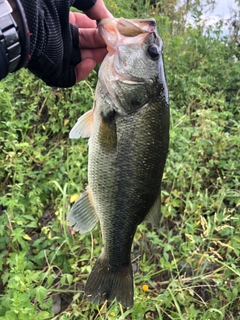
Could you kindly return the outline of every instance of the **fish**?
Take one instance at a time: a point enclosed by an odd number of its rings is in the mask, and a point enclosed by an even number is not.
[[[161,215],[161,182],[169,145],[169,112],[168,91],[164,69],[163,54],[163,43],[157,32],[156,22],[153,18],[142,19],[107,18],[100,21],[98,25],[99,31],[107,46],[108,53],[100,66],[93,104],[93,108],[80,117],[70,132],[70,139],[88,138],[88,185],[80,197],[73,205],[67,217],[68,223],[77,232],[84,233],[92,230],[99,220],[101,229],[103,248],[94,265],[85,285],[85,296],[88,301],[97,304],[115,300],[128,308],[134,306],[134,283],[131,259],[131,249],[135,233],[138,225],[145,221],[149,222],[159,228]]]

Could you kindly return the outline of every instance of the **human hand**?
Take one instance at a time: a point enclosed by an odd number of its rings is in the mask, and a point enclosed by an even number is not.
[[[112,17],[111,13],[107,10],[102,0],[97,0],[95,4],[91,7],[94,1],[70,0],[41,1],[39,6],[39,0],[21,0],[26,15],[30,37],[30,57],[27,68],[38,77],[50,86],[65,87],[73,86],[77,82],[86,78],[93,69],[96,64],[102,61],[107,52],[106,47],[97,30],[96,20],[109,17]],[[76,13],[69,13],[71,5],[83,10],[84,14]]]
[[[105,18],[112,17],[112,15],[106,8],[104,4],[101,0],[98,0],[94,6],[83,14],[74,12],[70,12],[69,19],[70,23],[74,24],[78,26],[79,36],[79,46],[81,54],[81,62],[75,67],[76,79],[76,83],[84,79],[91,73],[97,63],[101,63],[107,53],[106,45],[99,33],[99,30],[95,27],[97,26],[96,21],[100,19]]]

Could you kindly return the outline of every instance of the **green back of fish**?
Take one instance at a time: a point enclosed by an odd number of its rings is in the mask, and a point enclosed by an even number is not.
[[[101,99],[97,91],[98,99],[94,116],[94,130],[90,139],[89,146],[89,184],[97,214],[100,220],[102,232],[105,258],[107,257],[111,265],[119,265],[129,263],[132,240],[138,224],[142,222],[155,202],[160,196],[160,186],[168,148],[169,110],[165,99],[161,99],[160,93],[146,105],[132,113],[122,116],[117,113],[106,104],[106,98]]]

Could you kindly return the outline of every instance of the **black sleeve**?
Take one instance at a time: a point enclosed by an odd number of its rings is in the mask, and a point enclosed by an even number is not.
[[[84,11],[89,10],[96,2],[96,0],[75,0],[75,2],[73,1],[74,2],[73,6],[78,9]]]
[[[25,12],[30,34],[30,59],[27,67],[30,71],[43,80],[50,86],[65,87],[69,87],[74,85],[76,81],[74,66],[75,66],[82,60],[78,46],[79,42],[78,37],[78,27],[69,23],[69,12],[72,5],[83,11],[89,9],[95,4],[96,0],[30,0],[21,0]]]

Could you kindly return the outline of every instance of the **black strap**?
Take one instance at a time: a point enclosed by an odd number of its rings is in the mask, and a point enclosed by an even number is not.
[[[15,71],[21,59],[21,48],[18,29],[17,25],[13,18],[11,14],[12,10],[11,6],[9,4],[6,0],[0,0],[0,41],[2,48],[1,52],[4,51],[8,62],[8,72],[12,72]]]
[[[30,57],[30,38],[29,33],[28,26],[24,10],[20,0],[14,0],[15,4],[17,8],[18,16],[16,19],[16,21],[18,25],[21,23],[20,44],[21,42],[21,59],[19,64],[16,70],[26,66]],[[20,21],[17,20],[18,18]]]
[[[8,73],[9,67],[9,65],[7,57],[2,45],[0,45],[0,80],[6,77]]]

